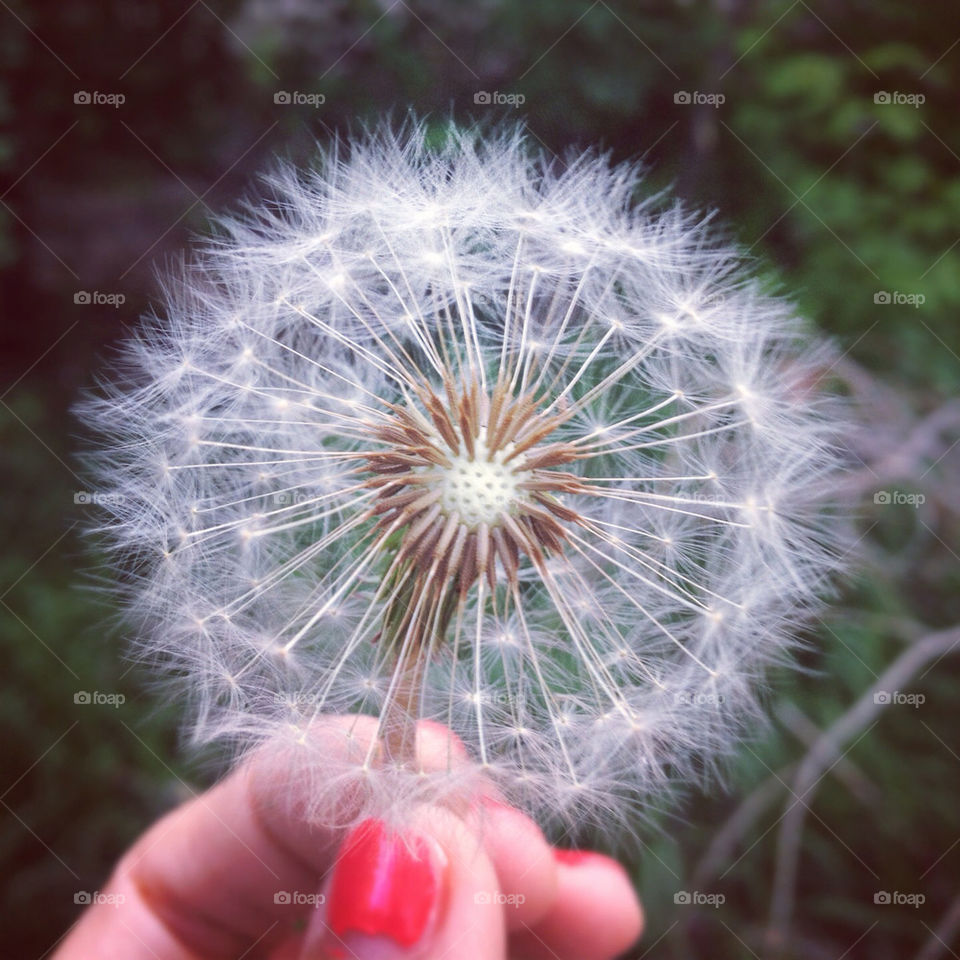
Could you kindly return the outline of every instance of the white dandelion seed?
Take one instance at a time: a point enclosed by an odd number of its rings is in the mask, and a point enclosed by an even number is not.
[[[106,525],[146,655],[166,668],[193,707],[195,738],[247,748],[279,738],[302,776],[310,776],[316,818],[400,817],[413,802],[459,797],[490,783],[545,824],[624,823],[673,783],[712,768],[758,711],[754,690],[766,664],[783,659],[797,621],[814,605],[830,567],[831,530],[816,499],[833,462],[830,419],[814,389],[825,354],[784,301],[764,295],[728,246],[680,208],[636,200],[638,172],[590,154],[558,170],[529,149],[520,130],[485,138],[464,131],[428,147],[423,127],[410,123],[399,134],[379,133],[327,152],[308,176],[285,169],[272,179],[272,203],[249,206],[167,284],[165,311],[145,322],[126,354],[130,375],[87,404],[87,414],[105,436],[98,474],[119,494]],[[434,721],[458,735],[443,756],[418,759],[413,740],[420,720]],[[356,718],[324,726],[333,714]]]

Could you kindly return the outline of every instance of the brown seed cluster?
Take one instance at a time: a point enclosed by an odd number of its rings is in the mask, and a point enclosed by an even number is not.
[[[426,387],[417,392],[417,403],[392,404],[372,432],[387,447],[365,455],[371,476],[366,485],[378,492],[372,515],[377,516],[381,542],[402,530],[397,561],[412,561],[422,585],[438,595],[455,580],[461,600],[482,575],[494,591],[499,560],[510,585],[516,585],[521,554],[541,566],[548,552],[561,553],[566,536],[563,523],[577,522],[580,514],[558,502],[555,494],[581,492],[584,484],[573,474],[553,469],[578,458],[572,444],[548,440],[550,435],[570,415],[539,412],[532,392],[514,399],[505,383],[496,383],[488,395],[475,381],[458,393],[451,382],[445,383],[445,399]]]

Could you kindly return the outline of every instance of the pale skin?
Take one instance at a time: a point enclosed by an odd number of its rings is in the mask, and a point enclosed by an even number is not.
[[[305,906],[298,925],[291,923],[290,907],[273,903],[275,890],[320,891],[337,855],[341,834],[309,826],[282,803],[297,786],[278,778],[276,765],[255,760],[246,763],[219,784],[168,814],[142,835],[119,862],[98,903],[88,908],[54,954],[54,960],[223,960],[240,957],[298,960],[324,956],[316,947],[325,930],[322,912]],[[521,960],[611,960],[638,938],[643,924],[642,911],[626,873],[614,860],[594,854],[571,864],[558,861],[537,825],[518,810],[503,804],[483,802],[458,814],[432,807],[414,818],[416,828],[437,841],[448,859],[447,899],[427,944],[409,955],[431,960]],[[502,905],[477,901],[476,895],[493,890],[516,895]],[[438,734],[424,729],[423,741]]]

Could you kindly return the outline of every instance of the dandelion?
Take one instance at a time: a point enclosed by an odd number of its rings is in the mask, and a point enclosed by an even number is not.
[[[816,387],[826,354],[785,301],[768,295],[706,222],[658,199],[638,199],[639,171],[590,153],[560,167],[530,149],[521,130],[451,132],[439,146],[413,123],[330,148],[306,175],[284,167],[270,179],[270,198],[231,218],[166,284],[165,309],[146,320],[124,353],[126,375],[105,384],[86,412],[106,439],[97,458],[99,475],[115,492],[105,524],[142,654],[162,666],[191,710],[194,739],[247,749],[280,741],[299,775],[312,777],[310,816],[324,820],[401,817],[414,802],[462,800],[478,789],[496,789],[547,824],[615,824],[655,804],[665,786],[710,771],[760,712],[755,690],[768,663],[782,661],[831,568],[829,527],[818,498],[832,463],[829,417]],[[441,725],[437,749],[417,749],[424,720]]]

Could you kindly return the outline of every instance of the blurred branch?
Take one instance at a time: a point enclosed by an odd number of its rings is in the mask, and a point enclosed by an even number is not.
[[[734,854],[741,841],[750,833],[755,822],[783,790],[784,782],[795,771],[795,764],[781,769],[765,779],[746,796],[724,823],[714,834],[707,850],[694,870],[694,884],[699,888],[707,887],[714,878],[729,864],[735,862]]]
[[[819,737],[800,762],[790,788],[793,798],[785,810],[778,835],[776,865],[768,926],[765,937],[766,953],[779,956],[789,941],[802,836],[806,815],[812,795],[822,778],[841,756],[845,744],[866,729],[887,704],[886,699],[876,700],[874,694],[902,688],[926,664],[949,652],[960,643],[960,626],[929,634],[906,649],[864,694]]]
[[[864,805],[871,806],[879,804],[882,800],[882,792],[863,773],[854,763],[845,757],[840,757],[829,771]],[[808,749],[812,749],[823,734],[822,730],[812,721],[791,701],[782,701],[776,708],[777,716],[786,728],[798,738]]]
[[[946,951],[956,956],[950,949],[948,945],[957,935],[960,930],[960,894],[952,901],[950,906],[941,919],[935,930],[930,930],[930,936],[921,949],[916,955],[915,960],[935,960]]]
[[[934,467],[947,456],[960,434],[960,400],[950,399],[919,419],[897,385],[884,383],[847,358],[836,364],[836,370],[849,387],[862,427],[850,440],[851,452],[864,466],[849,471],[841,482],[847,495],[857,497],[874,491],[883,483],[900,480],[924,485],[936,499],[955,512],[960,512],[960,494],[955,483],[934,473]]]
[[[784,789],[786,781],[794,775],[798,765],[791,763],[767,777],[741,801],[720,828],[714,832],[710,845],[694,869],[693,882],[698,888],[706,887],[734,860],[736,848],[751,831],[754,824]],[[835,774],[862,803],[873,806],[880,798],[880,791],[856,766],[846,759],[841,759],[836,765]],[[792,703],[784,702],[776,709],[780,719],[809,749],[822,734],[819,728]]]

